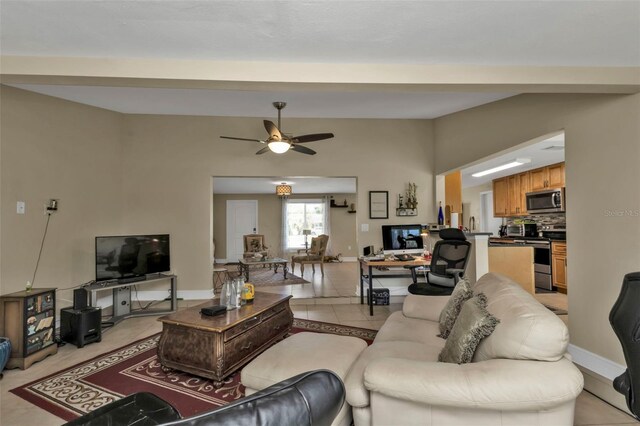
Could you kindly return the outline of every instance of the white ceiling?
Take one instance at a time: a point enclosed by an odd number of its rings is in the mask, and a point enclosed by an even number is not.
[[[277,117],[277,112],[272,105],[273,101],[285,100],[289,105],[283,112],[283,117],[352,118],[379,118],[430,119],[505,98],[514,95],[499,93],[438,93],[376,92],[302,92],[240,91],[119,87],[46,85],[15,84],[11,86],[123,113],[138,114],[157,114],[223,116]]]
[[[356,178],[339,177],[213,177],[213,194],[275,194],[275,188],[277,184],[286,183],[292,185],[292,194],[323,194],[356,193]]]
[[[76,1],[3,0],[0,21],[2,55],[186,59],[334,63],[446,64],[561,66],[640,66],[640,3],[636,1],[298,1]]]
[[[564,149],[544,149],[551,147],[560,147],[564,148],[565,144],[563,133],[547,139],[533,143],[524,143],[520,147],[505,153],[500,153],[489,159],[484,160],[461,170],[463,188],[478,186],[486,183],[498,178],[530,170],[552,164],[563,162],[565,158],[565,153]],[[477,178],[470,175],[505,164],[512,162],[520,158],[528,158],[532,162],[499,172]]]
[[[640,1],[399,1],[221,1],[156,1],[122,0],[67,1],[1,0],[0,29],[0,54],[5,55],[63,57],[122,58],[151,58],[184,60],[245,61],[259,68],[261,61],[275,63],[335,64],[336,70],[343,64],[415,64],[499,66],[594,66],[601,67],[640,66]],[[496,88],[490,92],[420,93],[386,87],[384,92],[368,88],[349,91],[334,91],[220,90],[15,84],[24,89],[125,113],[150,114],[275,117],[271,102],[281,100],[289,102],[283,117],[396,118],[423,119],[434,118],[516,95]]]

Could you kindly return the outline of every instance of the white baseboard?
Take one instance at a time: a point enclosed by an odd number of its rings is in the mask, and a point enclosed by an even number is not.
[[[613,381],[613,379],[621,374],[626,370],[626,366],[621,365],[601,356],[569,343],[568,350],[573,359],[573,362],[586,369],[598,374],[603,377]]]

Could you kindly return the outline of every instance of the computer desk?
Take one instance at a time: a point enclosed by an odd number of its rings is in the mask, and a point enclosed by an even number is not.
[[[420,257],[410,261],[388,260],[372,260],[362,256],[359,260],[360,278],[360,303],[364,305],[364,280],[368,280],[368,294],[367,301],[370,311],[370,316],[373,316],[373,305],[372,301],[373,293],[373,278],[395,278],[407,276],[404,274],[382,274],[374,275],[373,272],[374,268],[381,267],[409,267],[414,284],[417,280],[415,268],[420,267],[429,267],[430,261]]]

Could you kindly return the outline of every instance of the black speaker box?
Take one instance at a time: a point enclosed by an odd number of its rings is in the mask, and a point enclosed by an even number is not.
[[[88,308],[80,309],[67,308],[61,309],[60,326],[61,339],[66,342],[73,344],[80,348],[89,343],[101,341],[101,328],[102,312],[101,308],[86,307]]]
[[[81,310],[88,307],[87,306],[88,296],[88,292],[83,288],[78,288],[80,289],[75,289],[73,295],[74,300],[72,301],[74,302],[73,307],[74,310]]]

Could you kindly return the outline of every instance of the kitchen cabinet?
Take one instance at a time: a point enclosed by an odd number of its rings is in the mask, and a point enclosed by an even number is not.
[[[522,215],[526,215],[527,213],[526,193],[531,192],[530,185],[531,187],[530,178],[530,172],[525,172],[520,174],[519,173],[520,181],[519,179],[520,187],[520,195],[519,193],[520,202],[518,214]]]
[[[527,212],[526,193],[531,192],[555,188],[560,188],[565,186],[565,163],[560,163],[493,180],[494,217],[503,217],[526,216]]]
[[[493,181],[493,193],[494,213],[494,217],[504,217],[509,216],[509,193],[508,178],[501,178]]]
[[[557,188],[565,186],[565,167],[564,163],[559,163],[552,165],[530,171],[530,180],[531,186],[530,191],[539,191],[547,189]]]
[[[461,173],[460,171],[456,171],[445,176],[445,206],[449,206],[451,213],[462,213],[462,184]]]
[[[560,242],[552,242],[552,277],[553,285],[557,287],[560,292],[566,293],[568,288],[567,279],[567,270],[566,243]]]
[[[559,164],[552,165],[547,167],[548,182],[549,188],[560,188],[565,186],[565,163],[557,163]]]
[[[516,216],[525,215],[527,211],[526,208],[526,193],[529,192],[529,182],[530,176],[528,172],[507,176],[508,184],[508,199],[509,207],[508,205],[509,216]]]

